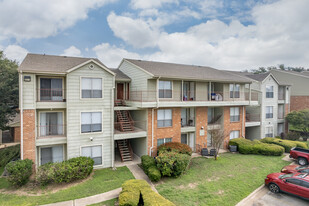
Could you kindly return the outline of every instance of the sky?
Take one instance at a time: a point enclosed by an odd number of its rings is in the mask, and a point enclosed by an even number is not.
[[[260,67],[277,66],[282,63],[286,66],[309,68],[309,0],[185,0],[51,0],[0,0],[0,50],[3,50],[6,57],[21,63],[27,53],[88,57],[99,58],[107,67],[116,68],[123,58],[180,63],[192,65],[210,66],[218,69],[235,70],[256,69]]]

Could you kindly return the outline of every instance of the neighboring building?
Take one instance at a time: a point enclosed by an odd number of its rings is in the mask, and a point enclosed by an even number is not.
[[[130,161],[133,157],[148,154],[155,156],[157,146],[167,142],[181,142],[187,144],[196,152],[205,147],[211,147],[210,131],[217,128],[225,130],[224,148],[230,139],[245,136],[246,106],[258,105],[258,95],[244,86],[250,84],[253,80],[208,67],[123,59],[118,69],[109,69],[97,59],[46,55],[28,54],[19,68],[20,82],[20,114],[22,157],[32,159],[37,166],[50,162],[60,161],[79,156],[89,156],[94,159],[96,168],[113,167],[115,160]]]
[[[290,111],[296,111],[305,109],[309,109],[309,89],[308,91],[309,85],[309,74],[307,71],[305,72],[283,71],[285,70],[272,70],[270,71],[278,81],[292,86],[289,92],[290,92]]]
[[[252,91],[259,92],[261,97],[259,100],[259,106],[246,106],[246,138],[251,140],[256,139],[260,139],[266,137],[272,137],[279,136],[287,130],[285,123],[285,116],[289,113],[290,101],[290,95],[289,91],[291,87],[289,85],[280,82],[269,72],[261,74],[254,74],[246,72],[230,72],[239,75],[245,78],[249,78],[253,80],[251,87]]]

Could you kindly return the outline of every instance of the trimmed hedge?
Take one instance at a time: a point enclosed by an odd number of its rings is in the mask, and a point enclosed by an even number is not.
[[[147,172],[148,176],[152,182],[153,181],[156,182],[160,180],[161,178],[161,174],[159,169],[155,166],[150,166],[152,167],[149,167]]]
[[[152,190],[148,183],[144,180],[139,180],[136,179],[132,180],[128,180],[124,183],[122,185],[122,191],[119,196],[119,205],[122,206],[135,206],[139,205],[152,206],[175,206],[174,204],[157,193]]]
[[[143,155],[141,158],[142,166],[145,172],[147,173],[149,168],[157,165],[156,164],[156,163],[154,158],[150,156],[146,155]]]
[[[0,149],[0,167],[4,167],[5,165],[11,161],[11,160],[20,158],[20,145],[15,145],[17,146],[13,146]]]
[[[157,148],[158,154],[165,152],[172,152],[170,151],[176,152],[182,154],[186,154],[191,156],[192,154],[192,149],[187,144],[183,144],[178,142],[169,142],[161,145]]]
[[[69,160],[57,163],[50,163],[43,165],[39,167],[36,176],[36,180],[39,184],[44,185],[54,182],[57,183],[67,182],[66,183],[74,181],[79,179],[83,179],[90,175],[93,169],[93,167],[94,161],[89,157],[78,157],[70,159]]]
[[[10,183],[15,186],[21,186],[25,184],[29,181],[29,178],[32,174],[32,169],[33,161],[28,159],[24,159],[26,160],[19,160],[12,162],[11,162],[6,165],[6,169],[9,175],[8,178],[7,178]]]
[[[229,141],[229,145],[235,145],[238,147],[239,153],[244,154],[255,154],[273,156],[281,156],[284,152],[284,148],[280,146],[276,145],[272,145],[264,143],[263,143],[257,140],[252,141],[247,139],[241,138],[237,138]]]
[[[294,147],[300,147],[306,149],[308,149],[308,145],[306,143],[298,141],[286,140],[278,139],[269,137],[263,138],[265,139],[260,140],[261,142],[269,144],[273,144],[278,145],[284,147],[285,151],[286,152],[290,152],[290,150]]]
[[[172,151],[173,152],[168,152],[160,153],[159,156],[156,157],[157,163],[157,167],[161,172],[163,176],[174,176],[176,177],[180,175],[185,171],[189,164],[191,157],[186,154],[180,154],[176,152]]]

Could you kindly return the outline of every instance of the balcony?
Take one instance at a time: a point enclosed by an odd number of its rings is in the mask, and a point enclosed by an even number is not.
[[[147,125],[146,121],[129,121],[128,123],[120,122],[115,122],[114,125],[114,139],[116,140],[133,138],[146,137],[147,135]]]
[[[38,109],[55,108],[65,108],[66,106],[66,94],[64,89],[58,88],[60,89],[38,89],[37,92],[37,102],[36,106]]]
[[[58,137],[62,137],[66,136],[66,132],[65,134],[66,129],[66,125],[62,124],[58,124],[56,125],[50,125],[42,126],[38,126],[38,138]]]
[[[260,118],[260,114],[248,113],[246,113],[246,120],[245,125],[246,127],[259,126],[261,125]]]
[[[284,92],[279,92],[278,95],[278,100],[284,100],[285,99],[285,95]]]

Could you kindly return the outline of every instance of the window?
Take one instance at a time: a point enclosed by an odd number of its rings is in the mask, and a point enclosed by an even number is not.
[[[273,98],[274,93],[273,89],[274,91],[273,86],[267,85],[266,88],[266,98]]]
[[[60,78],[40,78],[40,101],[63,101],[63,94],[62,83],[62,79]]]
[[[160,79],[159,84],[159,98],[172,98],[172,82],[170,81],[161,81]]]
[[[306,180],[301,180],[301,186],[306,187],[304,188],[309,188],[309,182],[305,181]]]
[[[63,113],[61,112],[43,112],[41,113],[40,114],[40,136],[60,135],[62,135],[64,134],[63,121]]]
[[[82,91],[82,98],[102,98],[102,79],[100,78],[82,78],[82,87],[81,85]]]
[[[102,112],[82,112],[81,115],[81,133],[99,132],[103,131],[102,130]]]
[[[273,137],[273,128],[271,125],[270,127],[266,127],[265,130],[265,137]]]
[[[182,127],[189,126],[194,126],[195,118],[195,109],[193,108],[182,108],[181,113],[181,125]]]
[[[40,149],[41,151],[41,165],[43,165],[50,162],[62,162],[64,160],[63,157],[63,146],[54,146],[52,147],[45,147]]]
[[[287,180],[286,178],[286,182],[293,184],[298,185],[300,186],[301,184],[301,180],[292,178],[288,178]]]
[[[273,118],[273,106],[266,106],[266,119]]]
[[[157,126],[160,127],[171,127],[172,125],[172,109],[163,109],[161,110],[157,110]]]
[[[238,130],[236,131],[231,131],[230,134],[230,139],[239,138],[240,136],[240,131]]]
[[[157,139],[157,147],[163,144],[170,142],[172,142],[172,138],[163,138],[161,139]]]
[[[239,107],[231,107],[230,110],[230,122],[235,122],[240,121],[240,116]]]
[[[230,98],[239,98],[240,96],[240,84],[230,84],[229,89],[230,87]]]
[[[92,158],[94,161],[94,165],[102,165],[102,146],[100,145],[98,146],[92,146],[82,147],[81,150],[81,156],[84,156]]]

